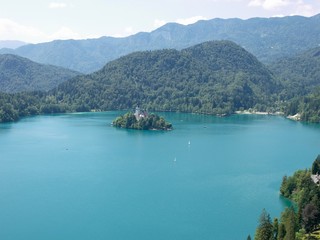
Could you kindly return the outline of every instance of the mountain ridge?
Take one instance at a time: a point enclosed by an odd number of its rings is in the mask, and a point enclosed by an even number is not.
[[[141,32],[131,36],[123,38],[103,37],[97,39],[79,40],[57,40],[49,43],[31,44],[24,46],[10,52],[30,59],[37,62],[55,65],[87,73],[93,72],[98,70],[108,62],[130,53],[138,51],[174,48],[180,50],[199,43],[214,40],[228,40],[233,41],[240,45],[250,52],[257,56],[260,61],[267,62],[271,62],[285,56],[290,56],[310,48],[318,46],[320,37],[320,14],[310,17],[294,16],[278,18],[253,18],[245,20],[235,18],[231,19],[222,19],[202,20],[190,25],[183,25],[175,23],[169,23],[149,33]],[[9,50],[1,49],[0,53],[4,53]]]
[[[47,91],[57,86],[64,81],[65,81],[80,74],[81,73],[58,67],[49,65],[45,65],[34,62],[26,58],[10,54],[0,54],[0,92],[12,93],[26,91]]]
[[[4,48],[11,49],[15,49],[22,46],[27,45],[28,43],[16,40],[0,40],[0,49]]]
[[[307,51],[295,57],[282,60],[285,64],[281,66],[279,60],[279,66],[275,71],[270,65],[268,68],[253,55],[240,46],[230,41],[210,41],[180,50],[170,49],[135,52],[108,63],[101,69],[91,74],[78,76],[66,81],[48,92],[39,92],[10,94],[0,93],[0,122],[14,121],[24,116],[54,113],[118,110],[128,110],[138,105],[143,108],[152,111],[164,111],[187,112],[204,114],[225,115],[248,109],[273,113],[281,111],[288,115],[294,115],[298,113],[301,121],[320,122],[319,103],[320,87],[316,88],[319,80],[310,78],[320,69],[317,61],[313,64],[305,63],[312,68],[308,70],[311,74],[305,76],[307,81],[299,76],[291,81],[282,77],[289,73],[283,68],[290,68],[291,61],[300,73],[299,59],[311,59],[317,60],[320,56],[320,49],[316,48]],[[303,91],[292,92],[289,84],[294,84],[300,83]],[[277,70],[285,74],[278,79],[278,74],[273,74]],[[296,58],[298,62],[292,61]],[[304,62],[301,67],[305,67]]]

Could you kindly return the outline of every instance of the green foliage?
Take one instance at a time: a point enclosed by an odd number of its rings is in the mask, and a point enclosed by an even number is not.
[[[13,55],[0,55],[0,92],[6,92],[10,93],[26,91],[33,91],[38,90],[47,91],[56,87],[61,83],[67,80],[80,74],[76,72],[59,67],[52,66],[48,65],[44,65],[33,62],[25,58],[20,57]]]
[[[317,87],[311,94],[304,96],[295,98],[290,101],[287,108],[286,113],[286,114],[290,114],[293,115],[297,113],[300,113],[302,122],[303,121],[313,122],[316,123],[320,123],[320,107],[319,109],[320,103],[320,87]]]
[[[254,239],[257,240],[271,240],[273,236],[273,227],[272,222],[270,216],[266,211],[264,208],[259,219],[259,224],[256,230],[255,237]]]
[[[22,117],[43,114],[60,113],[72,111],[70,107],[62,103],[59,103],[55,97],[49,97],[46,93],[40,92],[32,92],[28,93],[24,92],[22,93],[10,94],[4,93],[0,93],[0,122],[10,122],[18,120]]]
[[[285,234],[283,237],[284,240],[295,240],[295,234],[297,229],[297,225],[296,214],[293,207],[289,207],[291,208],[286,208],[284,212],[282,213],[281,218],[281,222],[283,225]]]
[[[269,68],[276,76],[280,78],[284,87],[283,91],[280,94],[280,98],[287,99],[291,99],[297,96],[304,96],[313,92],[315,88],[320,87],[320,46],[306,51],[290,58],[285,58],[278,61],[270,65],[269,64]]]
[[[305,190],[308,189],[312,188],[314,184],[313,183],[311,179],[311,174],[310,170],[299,170],[295,172],[293,176],[288,177],[284,176],[280,189],[280,193],[285,197],[291,199],[297,203],[299,203],[304,200],[303,199],[305,196]]]
[[[302,211],[302,221],[304,228],[308,234],[313,231],[314,231],[320,222],[320,213],[318,208],[312,203],[308,203],[304,208]]]
[[[84,105],[91,109],[110,110],[129,109],[136,105],[152,111],[169,111],[192,112],[221,115],[230,114],[239,109],[255,108],[257,106],[265,106],[273,104],[273,99],[279,87],[272,75],[255,57],[234,43],[225,41],[207,42],[181,51],[173,50],[165,50],[134,53],[107,64],[103,69],[93,74],[79,77],[61,84],[58,88],[51,92],[53,96],[58,97],[61,101],[76,108]]]
[[[311,122],[320,122],[320,89],[315,89],[307,96],[299,95],[291,100],[291,96],[296,94],[290,90],[287,83],[282,83],[262,64],[252,55],[239,46],[229,41],[215,41],[201,44],[180,51],[174,50],[168,50],[141,52],[134,53],[109,63],[101,70],[89,75],[76,77],[61,84],[53,90],[45,94],[22,93],[4,97],[0,104],[1,114],[0,121],[13,121],[24,116],[45,113],[78,112],[116,110],[131,109],[135,104],[152,111],[168,111],[189,112],[206,114],[225,115],[231,114],[238,110],[251,109],[258,111],[269,111],[273,112],[284,109],[286,114],[301,113],[301,120]],[[14,72],[19,72],[19,64],[12,64],[9,60],[7,66],[13,66]],[[309,83],[300,83],[307,89],[313,88],[315,82]],[[12,108],[3,106],[11,103]],[[47,78],[39,74],[42,80]],[[10,91],[18,90],[14,86]]]
[[[320,174],[320,155],[318,155],[314,162],[313,162],[311,171],[313,175],[314,174]]]
[[[7,122],[14,121],[18,120],[19,116],[18,113],[10,103],[6,103],[1,107],[0,112],[0,122]]]
[[[297,232],[295,237],[297,237],[294,239],[299,240],[306,240],[305,235],[306,237],[306,233],[305,229],[301,228],[303,229],[298,229],[300,230]]]
[[[278,239],[279,231],[279,222],[277,218],[274,218],[273,225],[273,231],[272,236],[270,240],[276,240]]]
[[[164,118],[159,116],[155,114],[151,114],[137,120],[135,115],[131,112],[127,113],[122,116],[116,118],[113,122],[113,126],[117,127],[130,129],[147,130],[168,130],[172,129],[172,124],[166,122]]]
[[[280,222],[277,223],[278,227],[277,234],[277,240],[298,240],[311,239],[311,233],[319,228],[320,220],[320,187],[311,180],[311,170],[298,170],[291,177],[284,176],[282,182],[280,189],[280,193],[284,196],[294,201],[297,207],[297,212],[293,207],[285,209],[281,215]],[[313,170],[317,170],[320,157],[318,156],[313,164]],[[276,219],[274,222],[274,232],[275,234]],[[310,234],[307,236],[306,233]]]
[[[280,79],[284,88],[279,95],[279,99],[286,102],[285,113],[287,115],[293,115],[300,113],[302,121],[315,122],[320,123],[320,77],[320,47],[317,47],[289,59],[283,59],[269,66],[270,70]]]
[[[280,222],[278,225],[278,233],[277,240],[283,240],[286,234],[285,226],[284,224]]]

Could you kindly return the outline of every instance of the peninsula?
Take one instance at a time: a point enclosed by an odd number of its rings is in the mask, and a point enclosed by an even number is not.
[[[138,106],[135,111],[135,113],[129,112],[123,115],[118,117],[113,121],[112,125],[116,127],[123,128],[131,129],[144,130],[172,130],[172,124],[167,122],[164,118],[159,116],[155,114],[149,114],[145,111],[140,110]]]

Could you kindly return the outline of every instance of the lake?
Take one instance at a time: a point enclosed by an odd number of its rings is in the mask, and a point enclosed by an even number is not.
[[[0,239],[7,240],[57,240],[98,240],[102,239],[123,240],[205,240],[246,239],[249,233],[253,237],[260,213],[264,207],[273,217],[279,216],[280,212],[290,203],[279,196],[279,188],[283,175],[291,175],[295,170],[309,168],[314,160],[320,152],[320,125],[299,123],[275,116],[245,115],[238,115],[222,118],[212,116],[172,113],[160,113],[174,126],[174,130],[166,132],[117,129],[109,125],[120,112],[106,112],[29,117],[16,123],[0,124]]]

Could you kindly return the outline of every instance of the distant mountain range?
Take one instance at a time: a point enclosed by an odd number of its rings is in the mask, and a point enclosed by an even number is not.
[[[235,42],[253,54],[262,62],[269,63],[281,58],[294,55],[303,51],[319,46],[320,42],[320,14],[312,17],[293,16],[280,18],[254,18],[246,20],[236,19],[215,19],[202,21],[186,26],[174,23],[170,23],[163,26],[150,33],[140,33],[124,38],[103,37],[98,39],[78,40],[62,40],[38,44],[32,44],[20,47],[15,50],[4,49],[0,50],[0,53],[11,53],[26,57],[34,61],[42,63],[56,65],[86,73],[96,71],[103,67],[107,62],[136,51],[174,48],[180,50],[187,47],[207,41],[214,40],[230,40]]]
[[[22,46],[27,45],[27,43],[21,41],[11,40],[0,40],[0,49],[5,48],[11,49],[15,49]]]
[[[7,54],[1,55],[0,53],[0,92],[4,92],[11,93],[25,91],[47,91],[57,86],[61,83],[67,80],[80,74],[81,73],[77,72],[59,67],[47,65],[36,63],[28,59],[24,58],[14,55]]]

